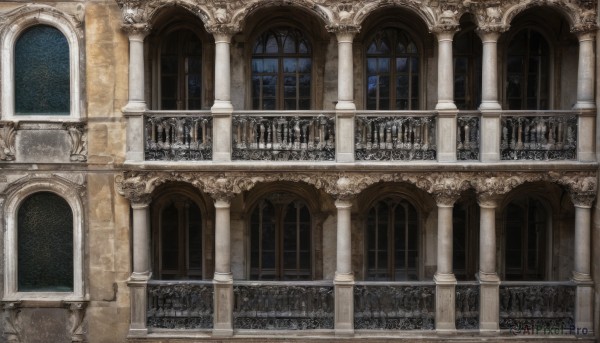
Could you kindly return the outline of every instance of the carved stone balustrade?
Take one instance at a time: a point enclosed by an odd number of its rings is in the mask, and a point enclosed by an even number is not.
[[[568,328],[574,325],[574,318],[576,287],[575,283],[567,282],[503,282],[500,286],[500,329],[521,329],[525,326],[550,329],[559,328]]]
[[[296,161],[300,160],[313,161],[335,161],[335,118],[334,113],[302,111],[268,112],[244,112],[236,111],[233,116],[233,145],[232,160]]]
[[[361,112],[356,115],[355,136],[355,160],[390,161],[388,160],[436,160],[436,125],[435,114],[430,112]]]
[[[213,285],[212,281],[181,281],[175,282],[150,280],[147,285],[148,293],[147,324],[149,328],[184,329],[211,329],[213,325]]]
[[[212,118],[209,112],[169,112],[163,111],[157,112],[147,111],[144,116],[145,134],[145,160],[175,161],[184,160],[189,161],[212,160]]]
[[[435,314],[435,285],[431,282],[413,282],[409,283],[387,282],[356,282],[354,289],[354,329],[362,330],[433,330]]]
[[[475,282],[459,282],[455,289],[456,291],[456,299],[455,303],[456,313],[455,311],[456,319],[456,329],[479,329],[479,302],[480,298],[479,294],[479,283]]]
[[[479,160],[480,144],[481,133],[480,130],[480,119],[478,114],[466,112],[460,112],[457,118],[457,144],[456,148],[457,154],[457,160]]]
[[[234,328],[239,329],[264,330],[293,330],[334,329],[334,288],[332,283],[322,282],[242,282],[234,282],[234,295],[235,301],[233,314]]]
[[[577,156],[577,112],[541,112],[537,113],[527,112],[515,112],[511,111],[502,113],[501,122],[501,160],[575,160]]]

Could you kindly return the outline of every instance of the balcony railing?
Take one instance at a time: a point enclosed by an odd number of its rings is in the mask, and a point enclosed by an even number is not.
[[[334,329],[334,288],[332,282],[249,282],[242,281],[234,283],[234,292],[235,304],[233,314],[234,328],[239,329],[274,330]]]
[[[522,330],[527,327],[532,328],[552,329],[559,328],[568,328],[574,326],[574,316],[576,289],[576,284],[569,282],[503,282],[500,286],[500,329]]]
[[[152,161],[156,160],[165,161],[189,161],[212,160],[212,117],[209,111],[195,112],[147,111],[144,117],[145,135],[145,159]]]
[[[455,309],[456,323],[456,329],[479,329],[479,283],[475,282],[459,282],[456,287]]]
[[[457,160],[479,160],[480,155],[480,118],[478,112],[460,112],[457,118],[457,144],[456,148],[457,154]]]
[[[151,328],[178,329],[211,329],[213,325],[213,283],[210,281],[186,281],[176,282],[160,281],[150,280],[147,285],[148,300],[147,317],[147,325]]]
[[[573,160],[577,158],[577,115],[572,112],[538,112],[504,111],[501,117],[501,160]]]
[[[436,160],[436,144],[435,137],[436,127],[435,112],[374,112],[361,112],[356,114],[355,137],[355,157],[357,161],[381,161],[400,160],[404,161],[417,160]]]
[[[435,313],[435,285],[431,282],[414,282],[410,283],[388,282],[356,282],[354,289],[354,327],[358,330],[433,330]]]
[[[274,112],[236,111],[233,116],[233,139],[232,160],[274,161],[335,161],[335,116],[334,112],[296,111]]]

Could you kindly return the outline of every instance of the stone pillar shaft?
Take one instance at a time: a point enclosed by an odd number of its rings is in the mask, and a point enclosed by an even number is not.
[[[146,279],[147,279],[150,273],[150,230],[149,219],[150,213],[149,208],[149,204],[145,203],[133,204],[131,206],[133,210],[133,273],[132,278],[140,277]]]
[[[453,65],[453,39],[454,31],[441,31],[437,33],[438,43],[438,102],[436,106],[436,110],[456,110],[456,107],[454,103],[454,88]]]
[[[124,111],[131,112],[145,111],[147,109],[144,96],[145,83],[144,78],[144,39],[147,33],[145,30],[134,30],[129,33],[129,100],[127,105]]]
[[[233,108],[231,101],[231,97],[230,42],[233,34],[228,33],[215,33],[215,101],[211,111],[213,115],[213,161],[218,162],[227,162],[231,160],[232,122],[231,124]]]
[[[442,274],[452,274],[453,272],[452,268],[453,246],[453,229],[452,222],[453,206],[450,206],[438,204],[438,237],[437,248],[438,252],[437,261],[437,273]]]
[[[233,281],[230,263],[231,246],[230,239],[230,199],[215,199],[215,272],[213,281],[214,285],[214,302],[213,306],[214,310],[213,335],[218,336],[229,336],[233,335],[233,306],[234,302],[233,287]]]
[[[345,200],[337,200],[335,203],[337,210],[337,245],[336,272],[334,281],[335,293],[335,333],[339,336],[350,336],[354,334],[354,297],[353,292],[354,278],[351,263],[352,258],[351,239],[351,211],[352,205],[351,201]]]
[[[454,332],[456,329],[455,319],[456,279],[453,273],[453,267],[452,263],[453,253],[453,224],[452,220],[453,214],[453,206],[455,199],[451,201],[447,199],[441,201],[438,199],[438,216],[437,271],[434,276],[434,280],[436,284],[436,319],[435,323],[437,332]]]
[[[497,42],[500,36],[500,32],[487,32],[479,31],[479,35],[482,41],[482,60],[485,61],[482,65],[482,102],[480,106],[480,110],[501,110],[501,107],[498,101],[498,70],[497,47]]]
[[[338,101],[336,105],[336,162],[354,162],[354,136],[355,114],[356,107],[354,101],[354,83],[353,78],[354,74],[353,65],[353,50],[352,48],[355,31],[336,32],[338,43]]]
[[[495,200],[483,199],[479,198],[480,214],[480,244],[479,248],[480,254],[480,264],[478,277],[480,285],[480,303],[479,315],[480,323],[479,328],[481,332],[499,332],[499,290],[500,280],[497,274],[496,267],[496,244],[495,213],[497,204]]]
[[[577,86],[577,102],[574,109],[595,109],[595,54],[594,50],[595,32],[583,32],[578,35],[579,41],[578,79]]]
[[[495,220],[495,214],[496,206],[488,204],[480,204],[480,272],[487,274],[496,274],[496,243]]]

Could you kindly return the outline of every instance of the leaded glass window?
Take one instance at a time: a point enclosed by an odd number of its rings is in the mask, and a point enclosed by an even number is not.
[[[50,192],[40,192],[29,196],[23,202],[19,208],[17,217],[18,229],[17,239],[18,243],[18,292],[72,292],[74,288],[73,245],[73,214],[69,205],[62,197]]]
[[[155,233],[158,239],[155,243],[156,249],[155,274],[158,279],[170,280],[175,279],[203,279],[203,223],[201,210],[193,200],[181,194],[177,194],[160,200],[154,208],[156,212],[155,217]]]
[[[400,29],[391,27],[379,30],[367,44],[366,57],[367,64],[366,68],[367,82],[367,110],[419,110],[419,53],[416,45],[407,32]]]
[[[42,115],[46,114],[61,115],[70,115],[70,70],[69,47],[66,37],[56,28],[44,25],[38,25],[25,30],[18,39],[15,45],[14,69],[15,89],[15,115]]]
[[[509,110],[546,110],[550,108],[549,99],[549,87],[550,53],[548,43],[540,33],[531,29],[524,29],[519,32],[511,41],[508,48],[507,65],[507,77],[506,94]]]
[[[418,255],[419,227],[416,208],[405,200],[389,198],[380,201],[373,205],[369,211],[366,223],[366,280],[388,280],[405,281],[418,279]]]
[[[180,29],[169,34],[165,39],[162,45],[160,63],[160,105],[162,110],[194,110],[201,109],[202,105],[202,44],[201,40],[192,30]]]
[[[286,195],[276,194],[268,199],[264,199],[257,205],[252,214],[250,224],[250,257],[251,263],[250,278],[256,280],[308,280],[312,279],[311,246],[311,216],[308,208],[304,202]]]
[[[529,281],[544,280],[545,274],[546,248],[546,241],[548,226],[547,213],[542,203],[535,199],[529,197],[517,200],[510,203],[505,210],[505,236],[506,238],[504,251],[505,255],[505,280],[522,280]]]
[[[252,72],[252,86],[251,93],[253,110],[309,110],[311,106],[312,53],[309,41],[302,31],[287,27],[279,27],[268,30],[259,36],[254,43],[251,68]]]

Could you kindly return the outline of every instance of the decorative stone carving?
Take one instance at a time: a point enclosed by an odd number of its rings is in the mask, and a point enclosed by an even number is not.
[[[66,124],[63,124],[68,133],[70,138],[71,144],[70,160],[74,162],[83,162],[87,161],[87,142],[86,125],[82,123],[70,123]]]
[[[556,182],[566,187],[569,191],[573,202],[576,206],[591,207],[596,197],[597,187],[597,175],[590,173],[581,173],[574,175],[570,173],[566,175],[556,175],[552,172],[550,176],[555,178]]]
[[[7,343],[21,343],[17,321],[19,312],[20,302],[3,302],[4,318],[4,336]]]
[[[242,329],[296,330],[333,329],[334,325],[333,319],[334,313],[333,285],[274,285],[259,284],[255,285],[234,285],[233,289],[235,300],[233,315],[235,328]]]
[[[464,176],[458,173],[437,173],[431,175],[427,178],[431,180],[431,186],[427,191],[434,196],[438,205],[452,206],[460,196],[462,192],[470,188],[469,180],[464,178]]]
[[[15,126],[13,122],[0,122],[0,161],[11,161],[15,160],[15,143],[16,133]]]
[[[211,329],[213,326],[213,304],[214,288],[212,282],[192,283],[179,282],[175,283],[155,283],[149,282],[147,287],[148,295],[147,326],[153,328],[180,329]]]
[[[67,302],[63,305],[69,310],[70,315],[71,327],[72,343],[79,342],[87,342],[85,335],[84,325],[85,311],[87,306],[87,302]]]
[[[358,330],[370,329],[399,330],[434,330],[435,304],[435,285],[408,286],[383,283],[380,285],[355,285],[354,290],[354,328]]]

